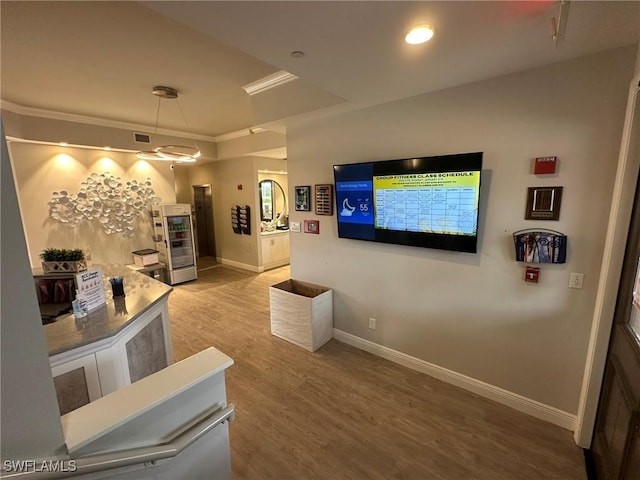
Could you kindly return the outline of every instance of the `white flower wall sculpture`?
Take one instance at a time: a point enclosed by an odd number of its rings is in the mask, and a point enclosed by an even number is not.
[[[76,194],[70,194],[66,191],[53,192],[52,197],[48,204],[50,217],[70,227],[75,227],[83,220],[91,221],[97,219],[106,234],[120,234],[126,237],[132,237],[134,233],[134,224],[138,217],[152,204],[159,204],[161,200],[154,191],[149,177],[143,183],[136,180],[127,181],[124,185],[121,178],[106,172],[101,174],[93,173],[80,185],[80,191]]]

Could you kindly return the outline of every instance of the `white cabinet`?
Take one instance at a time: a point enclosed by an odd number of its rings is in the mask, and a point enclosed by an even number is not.
[[[61,414],[68,412],[148,376],[172,364],[173,359],[167,301],[167,296],[137,316],[121,329],[111,336],[49,357]]]
[[[265,270],[289,264],[289,231],[284,232],[278,232],[262,234],[261,239],[262,261],[262,266]]]

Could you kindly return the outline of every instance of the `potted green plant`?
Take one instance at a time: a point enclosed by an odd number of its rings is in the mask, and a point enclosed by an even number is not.
[[[42,261],[43,273],[62,273],[77,272],[85,270],[87,269],[84,251],[80,249],[70,249],[46,248],[41,252],[40,257]]]

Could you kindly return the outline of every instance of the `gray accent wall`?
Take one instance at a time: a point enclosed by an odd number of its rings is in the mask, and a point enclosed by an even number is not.
[[[166,367],[167,365],[167,357],[162,319],[160,314],[130,340],[126,343],[126,350],[131,383],[135,382]]]
[[[60,415],[64,415],[90,402],[85,370],[83,367],[78,368],[54,377],[54,383],[60,411]]]

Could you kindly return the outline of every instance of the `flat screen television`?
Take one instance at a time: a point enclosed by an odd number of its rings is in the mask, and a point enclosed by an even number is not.
[[[337,165],[333,166],[336,193],[338,236],[344,238],[457,251],[475,253],[477,248],[479,197],[483,152],[470,153]]]

